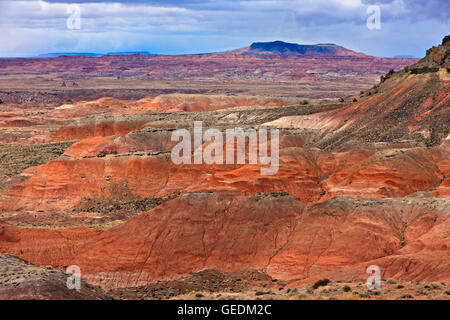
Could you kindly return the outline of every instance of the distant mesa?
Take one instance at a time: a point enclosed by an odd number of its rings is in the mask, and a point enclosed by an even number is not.
[[[142,55],[153,55],[153,54],[147,51],[127,51],[125,52],[109,52],[105,55],[133,55],[137,54]]]
[[[362,56],[366,57],[367,55],[353,51],[332,43],[327,43],[308,45],[303,44],[289,43],[281,41],[275,41],[271,42],[255,42],[241,52],[244,54],[284,54],[308,56]]]
[[[37,57],[40,58],[52,58],[64,56],[74,56],[95,57],[99,57],[107,55],[137,55],[135,54],[144,55],[151,55],[153,54],[147,51],[127,51],[125,52],[107,52],[105,55],[104,53],[74,52],[51,53],[41,54]]]
[[[61,53],[51,53],[41,54],[37,57],[40,58],[51,58],[63,56],[76,56],[95,57],[99,57],[103,55],[104,54],[94,53],[75,52],[73,52],[69,53],[65,52]]]
[[[401,54],[393,56],[393,58],[416,58],[412,55],[404,54]]]

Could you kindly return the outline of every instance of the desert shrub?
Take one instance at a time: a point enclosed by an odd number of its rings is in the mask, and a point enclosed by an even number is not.
[[[351,292],[352,291],[350,287],[347,285],[343,287],[343,291],[346,292]]]
[[[431,284],[431,289],[437,290],[435,289],[441,289],[441,287],[439,285],[435,284]]]
[[[318,281],[314,283],[313,288],[314,289],[316,289],[321,286],[325,286],[329,284],[331,281],[329,279],[325,278],[325,279],[318,280]]]
[[[388,279],[387,282],[389,284],[396,284],[396,281],[392,279]]]
[[[394,72],[394,71],[392,68],[386,75],[382,76],[381,75],[380,81],[383,82],[387,79],[391,77]]]

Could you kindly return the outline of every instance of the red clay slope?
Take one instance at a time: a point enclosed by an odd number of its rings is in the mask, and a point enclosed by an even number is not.
[[[141,198],[166,196],[178,192],[184,193],[189,191],[224,193],[239,195],[252,195],[262,192],[286,192],[306,202],[322,201],[338,196],[384,198],[401,197],[420,191],[432,192],[441,197],[448,196],[447,180],[449,176],[448,162],[450,151],[447,143],[431,148],[389,149],[355,148],[342,152],[330,152],[301,148],[301,138],[293,146],[293,138],[281,140],[278,172],[274,175],[262,176],[259,165],[174,165],[170,158],[170,151],[175,142],[170,141],[171,132],[163,130],[145,130],[114,139],[99,137],[83,140],[69,148],[61,158],[40,166],[27,169],[22,174],[24,181],[13,186],[0,197],[0,210],[7,211],[67,210],[72,208],[85,198],[121,200],[125,197]]]
[[[197,193],[189,194],[168,202],[121,225],[105,231],[74,229],[55,231],[24,229],[6,225],[2,226],[0,249],[37,264],[51,264],[58,267],[75,264],[80,266],[84,276],[87,280],[105,287],[133,286],[161,279],[170,279],[194,271],[210,268],[226,271],[234,271],[249,268],[261,269],[274,277],[282,279],[302,279],[307,282],[325,276],[347,281],[366,278],[365,269],[370,264],[378,264],[383,269],[383,276],[418,281],[450,281],[449,237],[444,237],[449,227],[448,198],[431,203],[419,198],[375,200],[365,199],[337,198],[306,208],[304,203],[292,197],[273,194],[264,194],[248,198],[223,195]]]

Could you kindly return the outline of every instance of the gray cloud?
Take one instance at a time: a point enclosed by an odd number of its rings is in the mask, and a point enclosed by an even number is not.
[[[450,15],[450,1],[446,0],[402,0],[405,10],[405,14],[407,14],[411,20],[415,21],[423,19],[436,19],[444,21],[449,21]],[[391,5],[399,0],[363,0],[363,4],[374,4]]]
[[[188,0],[47,0],[47,2],[58,3],[97,3],[101,2],[106,3],[143,4],[155,6],[172,6],[198,9],[207,8],[210,10],[220,10],[228,8],[238,8],[243,6],[246,7],[250,4],[255,7],[257,7],[262,4],[272,3],[274,4],[279,3],[286,7],[301,6],[310,6],[315,1],[275,0]],[[386,7],[386,17],[391,17],[392,6],[400,6],[404,7],[404,14],[408,14],[411,19],[423,19],[427,18],[434,19],[438,19],[448,21],[450,13],[450,1],[446,0],[361,0],[361,4],[366,5],[376,4]],[[316,24],[326,17],[328,7],[324,1],[318,1],[316,2],[324,4],[320,11],[311,12],[309,20],[317,19]],[[351,3],[345,0],[340,2],[345,6],[345,3]],[[330,1],[332,5],[333,7],[333,1]]]

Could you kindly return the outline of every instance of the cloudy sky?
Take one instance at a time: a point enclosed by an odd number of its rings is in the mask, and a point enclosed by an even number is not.
[[[255,41],[266,41],[281,40],[305,44],[324,43],[335,43],[357,51],[377,56],[390,57],[400,55],[422,57],[430,46],[439,44],[444,36],[450,33],[450,0],[231,0],[45,0],[0,0],[0,57],[31,56],[51,52],[94,52],[99,53],[123,51],[144,51],[169,54],[213,52],[244,47]],[[367,19],[372,27],[376,21],[373,9],[374,4],[380,9],[380,29],[368,28]]]

